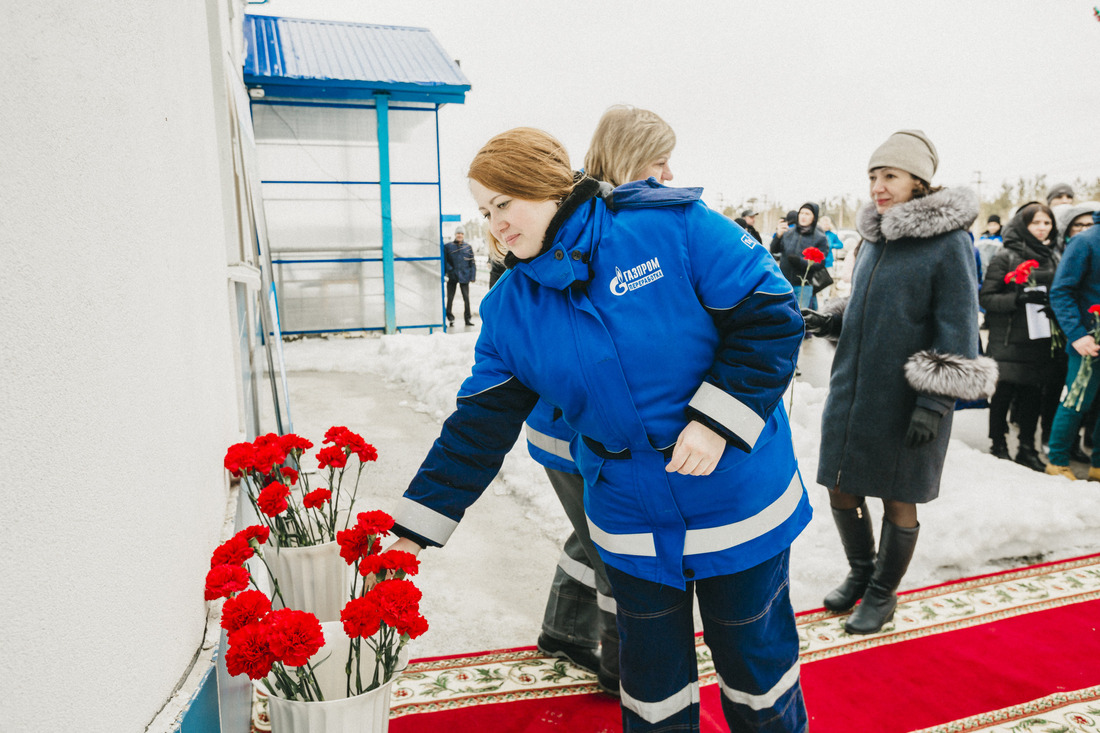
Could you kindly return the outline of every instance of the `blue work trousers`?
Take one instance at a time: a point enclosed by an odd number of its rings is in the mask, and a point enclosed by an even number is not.
[[[754,567],[738,573],[688,582],[685,591],[630,576],[608,565],[607,569],[617,603],[620,640],[620,668],[624,733],[665,733],[675,731],[698,731],[700,723],[698,674],[693,619],[693,596],[698,598],[705,641],[711,652],[718,678],[723,712],[731,732],[803,733],[809,726],[800,684],[798,658],[799,642],[789,595],[789,549]]]

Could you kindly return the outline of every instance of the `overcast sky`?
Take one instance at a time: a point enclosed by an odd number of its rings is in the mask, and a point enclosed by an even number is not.
[[[1100,178],[1100,24],[1085,0],[928,0],[921,2],[786,2],[599,0],[273,0],[248,7],[249,13],[428,27],[473,84],[464,105],[446,105],[439,115],[444,213],[476,214],[463,177],[472,155],[493,134],[518,125],[540,127],[562,140],[579,168],[598,117],[610,104],[627,103],[654,110],[674,128],[679,139],[671,161],[676,186],[702,186],[712,207],[757,198],[759,206],[778,200],[787,208],[845,192],[866,198],[866,163],[872,150],[897,128],[922,128],[938,147],[941,163],[934,183],[975,186],[980,171],[983,196],[999,188],[1001,181],[1046,174],[1048,183]]]

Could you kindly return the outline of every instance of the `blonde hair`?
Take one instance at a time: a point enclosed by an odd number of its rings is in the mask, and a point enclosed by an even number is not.
[[[675,134],[670,126],[654,112],[627,105],[615,105],[606,110],[598,123],[584,161],[586,175],[617,186],[639,179],[643,170],[660,157],[670,155],[676,144]]]
[[[506,131],[491,138],[476,154],[470,165],[467,176],[489,189],[519,199],[538,202],[553,200],[559,202],[568,196],[574,188],[574,177],[567,151],[558,140],[544,131],[533,128],[521,127]],[[488,239],[490,258],[502,262],[508,250],[489,232]]]

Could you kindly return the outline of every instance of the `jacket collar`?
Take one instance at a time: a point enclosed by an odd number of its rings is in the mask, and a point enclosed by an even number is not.
[[[548,226],[540,253],[532,258],[521,260],[509,252],[505,259],[506,266],[522,271],[541,285],[562,290],[579,281],[583,282],[590,279],[588,264],[592,247],[598,235],[591,229],[585,232],[599,202],[592,202],[600,191],[601,183],[591,178],[583,178],[561,205]]]
[[[881,215],[876,212],[873,204],[864,204],[857,216],[857,229],[863,238],[870,241],[895,240],[910,238],[930,238],[958,229],[968,229],[978,215],[978,200],[976,194],[967,188],[940,189],[940,191],[893,206]]]

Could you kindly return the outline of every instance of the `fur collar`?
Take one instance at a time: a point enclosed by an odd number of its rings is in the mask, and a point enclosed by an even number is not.
[[[939,191],[892,207],[880,216],[871,203],[863,205],[857,216],[857,228],[863,238],[870,241],[895,240],[906,238],[928,238],[944,234],[957,229],[968,229],[976,218],[979,212],[977,195],[968,188],[952,188]]]

